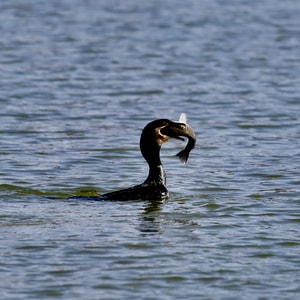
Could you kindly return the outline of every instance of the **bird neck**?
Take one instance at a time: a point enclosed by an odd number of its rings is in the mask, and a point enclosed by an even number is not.
[[[149,164],[149,173],[147,178],[144,183],[152,185],[152,184],[156,185],[160,185],[160,184],[165,186],[166,184],[166,178],[164,169],[162,165],[162,164],[155,166]]]
[[[149,166],[149,173],[147,178],[144,183],[149,184],[161,184],[165,185],[166,184],[165,173],[160,158],[160,154],[161,144],[155,135],[151,134],[148,133],[144,131],[141,136],[140,145],[141,152],[144,158],[147,162]]]

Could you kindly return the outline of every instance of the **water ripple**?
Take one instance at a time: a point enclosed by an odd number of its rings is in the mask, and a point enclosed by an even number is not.
[[[0,245],[1,295],[3,299],[165,299],[183,298],[202,299],[295,299],[300,293],[299,272],[299,162],[300,155],[299,90],[299,9],[294,1],[236,1],[232,3],[212,0],[198,1],[88,1],[76,0],[20,2],[3,0],[0,4],[1,29],[0,44],[0,132],[1,136],[0,201]],[[148,170],[139,150],[139,135],[146,123],[156,118],[176,119],[184,111],[199,138],[187,165],[181,165],[174,156],[185,144],[171,140],[162,148],[162,160],[165,166],[170,197],[167,201],[113,203],[67,199],[73,195],[96,195],[142,182],[146,178]]]

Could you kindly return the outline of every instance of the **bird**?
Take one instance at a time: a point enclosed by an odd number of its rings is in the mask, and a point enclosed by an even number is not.
[[[140,184],[127,188],[103,194],[99,196],[93,196],[83,197],[91,200],[104,201],[117,201],[140,200],[165,200],[170,196],[166,184],[166,174],[160,158],[160,154],[161,146],[170,139],[178,139],[183,141],[187,138],[188,142],[185,148],[177,154],[181,162],[186,163],[188,159],[190,151],[195,147],[196,141],[196,136],[192,128],[186,122],[186,115],[182,113],[178,121],[172,121],[168,119],[159,119],[152,121],[146,125],[142,131],[140,139],[140,149],[143,157],[149,165],[149,172],[145,181]],[[77,198],[82,196],[74,196]]]

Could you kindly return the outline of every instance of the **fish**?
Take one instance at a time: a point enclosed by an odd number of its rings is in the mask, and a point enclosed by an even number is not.
[[[178,131],[178,135],[177,139],[179,139],[184,140],[184,139],[179,137],[182,136],[187,137],[188,141],[187,145],[186,146],[183,150],[176,154],[176,155],[182,163],[186,164],[188,160],[191,150],[195,147],[196,143],[196,135],[195,133],[189,124],[187,124],[187,118],[185,113],[181,113],[181,114],[177,123],[180,124],[185,124],[182,128],[182,130]]]
[[[186,132],[181,136],[184,136],[188,138],[188,142],[185,148],[176,154],[176,155],[182,163],[186,164],[188,160],[191,150],[195,147],[196,143],[196,136],[192,128],[188,124],[184,123],[182,123],[186,125]]]

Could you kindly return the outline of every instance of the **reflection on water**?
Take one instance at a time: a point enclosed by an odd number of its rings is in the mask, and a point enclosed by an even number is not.
[[[1,157],[0,180],[1,279],[0,284],[2,299],[97,299],[169,299],[173,298],[206,299],[220,299],[297,298],[300,291],[299,256],[299,148],[299,71],[299,9],[294,1],[238,1],[234,4],[221,1],[113,1],[109,2],[75,0],[22,2],[13,0],[0,2],[1,31],[0,40],[0,111]],[[103,202],[74,200],[70,196],[93,196],[141,183],[147,176],[148,168],[140,153],[139,140],[142,128],[150,121],[157,118],[177,119],[184,111],[198,138],[198,144],[192,152],[187,165],[181,165],[175,155],[184,145],[174,139],[164,145],[161,153],[171,198],[164,202]]]
[[[152,200],[154,201],[149,201],[144,205],[143,212],[141,216],[141,222],[139,226],[139,230],[143,233],[158,233],[162,230],[160,224],[159,219],[160,213],[162,210],[162,206],[163,206],[165,201]]]

